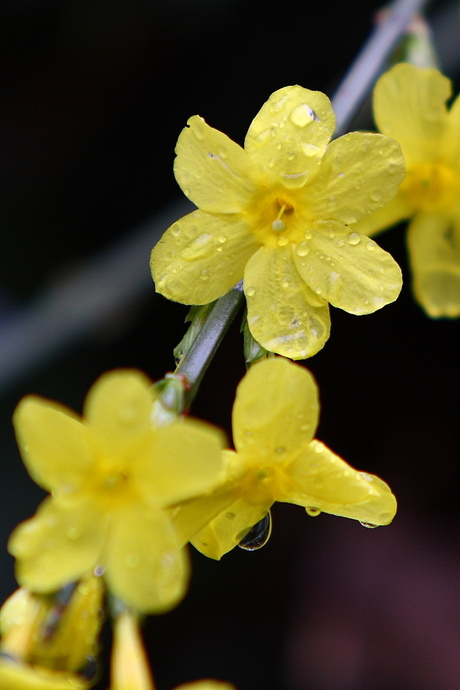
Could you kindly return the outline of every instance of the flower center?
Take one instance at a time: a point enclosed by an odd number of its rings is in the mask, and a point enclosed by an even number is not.
[[[289,212],[293,211],[293,207],[290,202],[280,197],[277,197],[276,201],[279,207],[279,211],[277,216],[275,220],[271,223],[272,229],[276,232],[283,232],[286,228],[286,222]],[[286,212],[286,219],[283,219],[283,216]]]
[[[457,200],[460,192],[460,180],[452,169],[441,164],[424,164],[407,171],[406,177],[400,187],[401,191],[416,210],[431,212],[444,211],[449,210]]]

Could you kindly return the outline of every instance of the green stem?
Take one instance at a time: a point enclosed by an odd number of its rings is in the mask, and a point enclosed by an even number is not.
[[[337,119],[336,134],[344,131],[402,35],[412,20],[426,5],[427,0],[396,0],[380,24],[372,33],[331,101]],[[241,280],[231,291],[216,301],[189,351],[185,354],[175,372],[175,377],[185,378],[186,386],[184,406],[188,409],[197,391],[200,383],[219,345],[243,302],[243,284]]]
[[[213,308],[207,317],[195,340],[187,353],[182,359],[175,371],[175,375],[185,378],[187,384],[185,398],[185,408],[189,407],[195,395],[203,377],[219,345],[237,313],[243,304],[243,283],[241,280],[231,291],[217,300]]]

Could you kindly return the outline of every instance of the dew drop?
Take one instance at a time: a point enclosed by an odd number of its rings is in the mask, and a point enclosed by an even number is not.
[[[173,236],[177,238],[180,234],[181,230],[179,225],[177,224],[175,224],[171,226],[171,233]]]
[[[65,533],[67,538],[74,541],[78,539],[81,535],[81,531],[77,526],[73,525],[67,528],[66,533]]]
[[[294,159],[295,155],[295,153],[291,151],[289,153],[288,151],[287,158],[290,162],[291,161]]]
[[[93,573],[94,571],[94,576],[98,577],[102,576],[105,572],[105,567],[101,565],[99,565],[95,567]]]
[[[272,114],[276,114],[280,112],[284,107],[288,99],[288,96],[284,96],[284,97],[270,104],[270,111]]]
[[[309,245],[305,242],[301,242],[296,248],[296,254],[301,257],[307,256],[310,250],[310,249]]]
[[[321,295],[323,291],[321,287],[318,286],[315,290],[315,292],[317,295]]]
[[[382,193],[377,191],[376,191],[372,193],[371,192],[370,197],[371,201],[378,202],[380,202],[382,199]]]
[[[282,236],[277,239],[277,244],[279,247],[283,247],[287,245],[288,243],[288,238],[284,236]]]
[[[224,244],[226,242],[227,238],[225,235],[219,235],[218,240],[218,241],[220,244]]]
[[[236,519],[235,518],[236,516],[234,512],[228,511],[225,513],[225,517],[230,520]]]
[[[314,517],[318,516],[321,512],[319,508],[313,507],[308,506],[307,508],[306,506],[306,511],[309,516]]]
[[[369,529],[373,529],[378,527],[378,525],[374,525],[374,524],[361,521],[359,521],[362,526],[365,527]]]
[[[246,295],[247,297],[251,297],[255,294],[255,290],[254,287],[251,286],[246,289]]]
[[[77,671],[78,676],[87,682],[94,681],[99,674],[99,669],[97,661],[93,656],[87,656],[84,665],[80,667]]]
[[[273,169],[276,163],[276,160],[273,158],[268,161],[268,167],[272,169]]]
[[[375,242],[371,240],[369,240],[366,244],[366,249],[369,251],[375,251],[375,250],[377,246]]]
[[[200,279],[204,281],[207,281],[209,277],[208,273],[209,272],[205,269],[201,271],[200,275]]]
[[[290,284],[289,283],[286,279],[283,279],[281,282],[281,286],[283,289],[287,289],[288,288]]]
[[[308,231],[305,231],[304,235],[307,240],[310,240],[312,237],[312,231],[310,230],[306,230]]]
[[[190,196],[190,192],[191,193],[189,188],[186,188],[183,190],[185,195],[188,197]]]
[[[312,158],[317,156],[321,154],[324,150],[324,149],[315,145],[308,143],[300,142],[300,148],[303,154],[308,158]]]
[[[124,562],[125,566],[129,569],[134,569],[138,566],[140,561],[138,556],[134,554],[130,554],[125,558]]]
[[[365,152],[369,150],[370,142],[366,139],[364,139],[361,144],[361,151]]]
[[[298,106],[290,113],[289,118],[291,122],[294,126],[302,128],[310,124],[315,120],[319,121],[319,119],[315,112],[308,104],[302,104]]]
[[[243,539],[239,543],[239,547],[248,551],[254,551],[263,547],[268,541],[271,533],[272,525],[271,515],[269,511],[266,516],[250,529]]]
[[[217,148],[217,152],[218,154],[221,158],[225,158],[227,155],[227,151],[225,147],[220,146]]]
[[[329,238],[332,239],[335,237],[335,234],[333,230],[331,229],[329,229],[328,234]]]
[[[336,246],[341,247],[343,247],[345,244],[345,240],[342,238],[338,240],[337,239]]]
[[[347,240],[350,245],[355,246],[359,244],[361,240],[360,236],[357,232],[353,232],[348,235]]]

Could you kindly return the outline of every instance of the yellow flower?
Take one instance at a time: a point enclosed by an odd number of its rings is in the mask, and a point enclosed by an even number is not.
[[[151,382],[140,371],[120,370],[105,374],[94,385],[86,399],[83,420],[63,406],[30,395],[19,403],[14,415],[14,424],[23,459],[33,479],[52,494],[43,503],[34,517],[15,528],[8,547],[17,560],[17,576],[20,583],[37,592],[50,592],[88,572],[102,574],[111,593],[139,611],[155,612],[172,608],[184,594],[188,577],[188,562],[165,508],[171,503],[210,489],[221,464],[220,455],[222,440],[219,431],[195,421],[183,419],[163,428],[154,428],[150,420],[152,408]]]
[[[404,174],[403,160],[397,143],[381,135],[353,132],[329,143],[336,121],[329,99],[322,93],[290,85],[273,93],[252,122],[243,149],[222,133],[210,127],[198,116],[191,117],[177,142],[174,172],[179,185],[198,208],[172,225],[152,251],[151,267],[157,291],[172,300],[195,305],[208,303],[225,294],[243,277],[248,309],[248,324],[254,338],[268,350],[296,359],[312,356],[325,344],[331,330],[328,303],[354,314],[369,314],[395,300],[401,290],[401,272],[392,257],[367,238],[349,230],[347,226],[379,208],[395,194]]]
[[[111,665],[111,690],[156,690],[139,630],[137,617],[127,609],[116,619],[114,629],[114,640]],[[212,680],[203,680],[179,686],[175,690],[236,690],[232,685]]]
[[[53,671],[43,668],[30,666],[15,661],[6,657],[0,657],[0,686],[1,690],[86,690],[90,685],[75,674],[67,672],[57,671]]]
[[[401,62],[384,74],[377,82],[374,93],[374,114],[376,123],[381,132],[399,141],[405,158],[407,174],[397,196],[379,211],[357,224],[356,229],[368,235],[373,235],[403,220],[412,219],[408,229],[407,241],[413,280],[413,288],[416,299],[431,317],[460,317],[460,98],[456,99],[448,112],[445,101],[451,96],[451,82],[437,70],[416,67]]]
[[[265,516],[275,500],[304,506],[309,514],[314,515],[324,512],[361,521],[369,526],[385,525],[391,522],[396,512],[396,501],[388,486],[376,476],[357,471],[319,441],[313,439],[318,422],[319,410],[318,391],[312,375],[305,369],[285,359],[270,358],[252,366],[238,387],[233,410],[233,434],[236,451],[224,451],[226,463],[220,487],[203,499],[184,504],[176,510],[176,524],[185,538],[187,528],[192,534],[191,542],[205,555],[217,559],[237,545],[254,525]],[[199,524],[203,526],[206,522],[210,523],[197,534]]]

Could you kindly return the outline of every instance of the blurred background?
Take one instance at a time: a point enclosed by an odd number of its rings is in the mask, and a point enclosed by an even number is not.
[[[0,600],[4,600],[15,588],[12,558],[5,552],[8,535],[17,523],[33,514],[43,494],[26,475],[15,444],[10,417],[19,399],[30,391],[80,409],[87,390],[102,372],[115,367],[138,367],[155,380],[174,368],[172,350],[184,333],[187,308],[156,296],[148,267],[150,249],[171,221],[189,211],[172,174],[175,142],[188,117],[196,113],[240,143],[253,117],[273,90],[295,83],[332,94],[371,30],[379,1],[319,2],[263,0],[1,0],[0,5],[0,503]],[[273,511],[273,533],[267,547],[253,554],[236,549],[217,563],[193,552],[193,576],[188,597],[173,613],[148,619],[144,632],[159,690],[167,690],[182,682],[210,676],[233,682],[241,690],[457,690],[460,686],[460,554],[459,321],[430,321],[412,300],[402,227],[378,238],[402,266],[406,282],[398,302],[369,317],[356,318],[332,309],[332,336],[323,351],[306,363],[318,380],[323,405],[318,437],[357,468],[381,475],[393,488],[400,504],[393,526],[370,531],[353,522],[322,515],[312,520],[301,508],[279,504]],[[191,412],[230,431],[230,417],[235,387],[245,371],[238,317],[206,377]],[[460,28],[457,3],[434,0],[428,11],[445,72],[458,84],[460,73]],[[107,658],[98,688],[108,687]],[[364,107],[358,126],[372,126]]]

